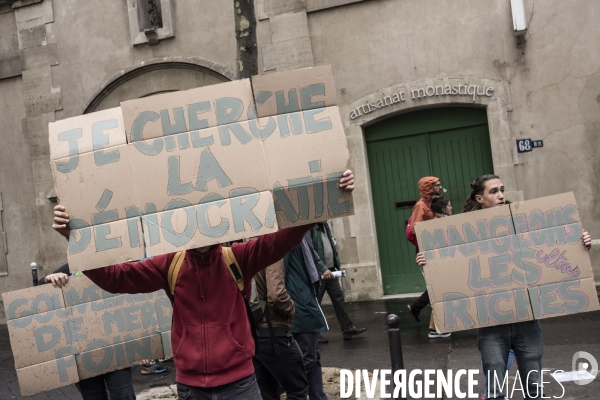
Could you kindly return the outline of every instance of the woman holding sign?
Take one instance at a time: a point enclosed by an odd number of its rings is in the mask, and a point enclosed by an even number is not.
[[[543,349],[543,339],[539,320],[528,321],[487,327],[478,329],[478,347],[481,353],[483,368],[487,376],[487,381],[493,385],[484,399],[504,399],[505,395],[499,384],[504,382],[507,368],[507,363],[510,349],[514,351],[521,379],[528,381],[521,386],[528,392],[526,398],[542,398],[541,383],[541,377]],[[504,205],[508,203],[504,195],[505,188],[498,176],[494,175],[484,175],[473,181],[471,195],[466,201],[463,212],[470,212]],[[591,236],[583,229],[581,240],[586,249],[591,249]],[[426,263],[425,253],[420,252],[416,258],[417,264],[423,267]]]

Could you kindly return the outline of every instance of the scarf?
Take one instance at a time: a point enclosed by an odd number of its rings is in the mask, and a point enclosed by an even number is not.
[[[311,283],[313,284],[319,281],[319,275],[316,268],[314,260],[314,250],[308,232],[303,239],[301,244],[305,266]]]

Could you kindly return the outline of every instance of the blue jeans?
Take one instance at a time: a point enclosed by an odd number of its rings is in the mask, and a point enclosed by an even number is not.
[[[126,368],[79,381],[76,385],[80,392],[83,400],[135,400],[136,398],[132,382],[132,372],[131,368]]]
[[[178,400],[237,400],[241,399],[248,400],[262,400],[260,392],[255,375],[253,374],[249,376],[225,385],[209,388],[194,387],[178,383],[177,384]]]
[[[310,400],[327,400],[327,397],[323,389],[322,370],[320,359],[320,350],[318,346],[318,333],[294,333],[293,336],[297,342],[303,354],[303,361],[309,388],[308,392]]]
[[[509,352],[511,348],[514,352],[522,384],[525,391],[525,399],[533,399],[542,398],[541,381],[541,376],[543,349],[543,339],[539,321],[528,321],[517,323],[478,329],[478,346],[482,357],[483,371],[486,376],[489,387],[488,399],[504,399],[507,393],[508,381],[505,382]]]

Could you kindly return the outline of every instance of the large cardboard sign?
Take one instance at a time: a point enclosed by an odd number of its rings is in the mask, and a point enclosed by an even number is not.
[[[75,271],[100,267],[130,260],[270,233],[282,228],[316,222],[353,214],[352,195],[339,189],[338,182],[349,161],[346,139],[338,110],[330,65],[268,75],[123,102],[120,107],[51,123],[49,130],[52,168],[57,195],[71,217],[72,230],[68,254],[70,268]]]
[[[130,366],[139,360],[164,358],[172,353],[170,339],[172,312],[170,301],[163,291],[148,294],[126,295],[111,294],[101,289],[85,276],[73,276],[65,287],[59,289],[47,285],[2,294],[12,349],[22,396],[29,395],[77,382],[84,379]]]
[[[444,332],[449,332],[552,317],[600,309],[589,256],[581,242],[582,228],[573,193],[566,193],[423,222],[415,225],[419,248],[425,251],[427,261],[424,272],[437,327]]]

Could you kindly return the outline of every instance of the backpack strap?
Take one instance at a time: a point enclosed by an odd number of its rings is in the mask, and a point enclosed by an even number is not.
[[[182,264],[185,258],[186,251],[184,249],[183,251],[177,252],[171,262],[168,273],[168,282],[171,296],[174,296],[175,292],[175,288],[179,272]]]
[[[243,275],[231,248],[223,246],[221,248],[224,262],[228,269],[234,281],[235,281],[242,296],[246,309],[248,320],[250,324],[252,336],[255,343],[255,354],[259,354],[258,335],[256,325],[245,289]]]
[[[240,268],[238,263],[230,247],[221,246],[221,250],[222,248],[223,259],[228,269],[231,274],[233,279],[236,283],[240,292],[244,291],[245,287],[244,282],[243,275]]]

